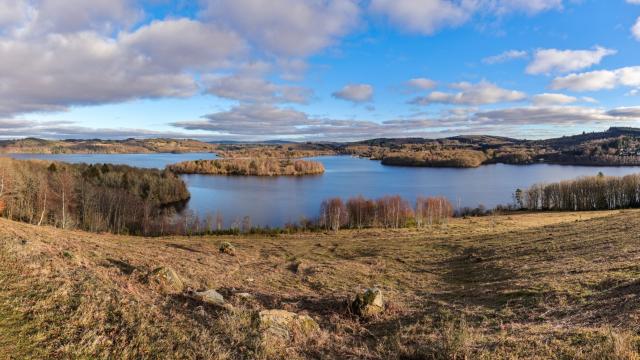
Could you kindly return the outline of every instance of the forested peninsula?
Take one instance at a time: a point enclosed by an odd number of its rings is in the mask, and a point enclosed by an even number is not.
[[[227,159],[205,160],[188,161],[167,166],[167,169],[177,174],[225,175],[250,176],[292,176],[319,175],[324,173],[325,169],[322,163],[314,161],[284,159],[262,158],[246,158],[244,159]]]

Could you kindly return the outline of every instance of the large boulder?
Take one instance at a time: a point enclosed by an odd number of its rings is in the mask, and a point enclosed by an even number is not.
[[[182,293],[186,287],[184,282],[178,274],[173,268],[169,267],[159,267],[152,272],[151,276],[152,282],[159,286],[163,292],[170,293]]]
[[[377,315],[383,312],[385,307],[383,298],[381,290],[375,288],[371,288],[373,289],[368,289],[361,293],[357,294],[351,305],[352,312],[359,316],[364,317],[369,317]]]
[[[208,290],[200,292],[194,292],[194,298],[204,303],[220,307],[224,307],[225,301],[223,295],[214,290]]]
[[[283,310],[265,310],[258,313],[254,323],[258,331],[262,334],[263,340],[268,341],[272,339],[277,340],[289,341],[292,337],[297,336],[306,337],[319,330],[319,326],[314,319],[307,315],[301,315]]]

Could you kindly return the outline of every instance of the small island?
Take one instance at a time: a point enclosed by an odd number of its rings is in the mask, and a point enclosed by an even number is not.
[[[243,176],[294,176],[317,175],[323,174],[325,169],[322,163],[314,161],[270,158],[257,158],[253,159],[249,158],[237,159],[197,160],[183,162],[167,166],[167,169],[176,174],[228,175]]]
[[[442,151],[427,151],[391,153],[381,158],[382,165],[396,166],[419,167],[444,167],[467,168],[472,168],[481,166],[487,160],[487,156],[483,152],[474,150],[446,150]]]

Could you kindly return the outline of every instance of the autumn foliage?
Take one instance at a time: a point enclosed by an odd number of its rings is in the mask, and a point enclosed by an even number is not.
[[[402,228],[413,225],[421,226],[443,224],[454,215],[454,209],[450,202],[444,197],[418,197],[415,210],[409,202],[398,195],[381,197],[377,199],[368,199],[362,196],[353,197],[344,202],[339,198],[328,199],[323,202],[320,209],[319,226],[329,230],[337,230],[341,228],[349,228],[356,229],[380,227],[387,228]]]
[[[474,150],[456,150],[438,150],[414,152],[397,152],[391,153],[382,158],[382,164],[386,165],[401,166],[426,167],[446,167],[469,168],[477,167],[483,164],[487,160],[487,156],[483,152]]]
[[[194,174],[217,175],[261,176],[291,176],[314,175],[322,174],[325,170],[322,163],[313,161],[269,158],[254,158],[252,159],[229,159],[207,160],[201,160],[182,162],[177,164],[169,165],[167,169],[177,174]]]
[[[179,177],[167,171],[137,169],[125,166],[52,163],[41,161],[22,161],[0,158],[0,214],[10,219],[38,225],[51,225],[64,228],[103,232],[147,234],[157,233],[159,228],[174,215],[173,205],[187,201],[190,196],[185,184]]]
[[[609,177],[601,175],[548,184],[537,184],[524,191],[524,207],[531,210],[558,210],[581,211],[632,208],[640,208],[640,173],[621,177]]]

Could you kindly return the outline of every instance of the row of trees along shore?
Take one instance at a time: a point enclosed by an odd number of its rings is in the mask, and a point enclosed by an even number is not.
[[[318,226],[325,229],[334,231],[345,228],[359,229],[375,227],[394,228],[401,228],[409,226],[425,227],[429,225],[445,223],[454,215],[454,209],[451,203],[444,197],[418,197],[414,209],[408,201],[397,195],[395,196],[387,196],[376,199],[368,199],[361,196],[349,198],[345,203],[341,198],[333,198],[325,200],[321,205]]]
[[[347,199],[333,198],[323,201],[316,219],[303,219],[296,223],[288,224],[282,229],[253,227],[249,217],[235,220],[228,229],[224,227],[223,213],[209,214],[202,218],[190,211],[180,211],[190,196],[183,180],[170,171],[138,169],[125,166],[52,163],[41,161],[22,161],[0,157],[0,216],[37,225],[52,225],[67,229],[80,229],[90,231],[154,236],[161,235],[179,235],[290,232],[310,230],[337,230],[342,229],[423,227],[447,223],[452,216],[480,216],[502,211],[525,209],[533,211],[579,211],[640,208],[640,174],[621,177],[593,176],[555,183],[535,185],[525,190],[517,190],[514,196],[515,204],[488,210],[481,206],[475,209],[465,208],[455,210],[451,203],[445,197],[419,197],[413,204],[398,195],[371,199],[359,196]]]
[[[608,177],[601,173],[597,176],[586,177],[561,182],[546,184],[537,184],[525,190],[516,190],[515,197],[516,206],[530,210],[552,210],[575,211],[606,210],[630,208],[640,208],[640,174],[634,174],[621,177]]]
[[[236,158],[233,159],[199,160],[183,162],[167,166],[167,169],[178,174],[230,175],[247,176],[289,176],[318,175],[324,173],[325,169],[322,163],[314,161],[270,158]]]
[[[67,229],[79,229],[96,232],[106,232],[148,235],[165,232],[164,227],[169,227],[176,212],[174,207],[189,200],[190,195],[183,180],[169,171],[150,170],[104,164],[96,165],[55,163],[40,161],[20,161],[0,157],[0,214],[9,219],[37,225],[51,225]]]

